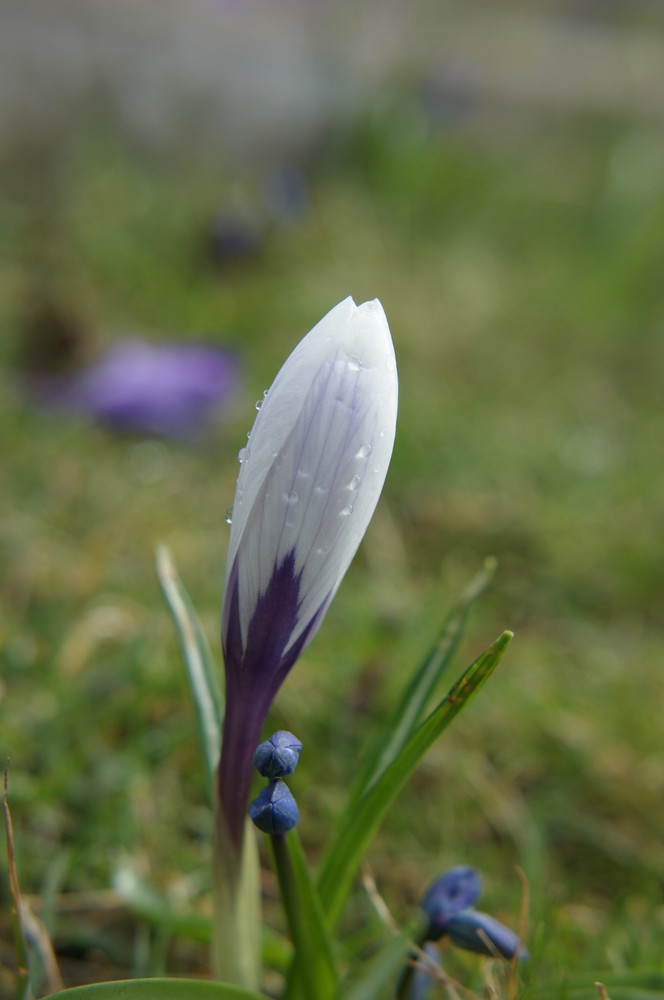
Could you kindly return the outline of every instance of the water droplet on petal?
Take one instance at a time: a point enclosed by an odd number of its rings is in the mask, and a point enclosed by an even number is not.
[[[225,524],[231,525],[232,523],[233,507],[231,506],[226,509],[224,516]]]
[[[353,477],[348,485],[348,489],[353,491],[357,490],[361,482],[361,477],[357,474],[353,476]]]
[[[365,443],[360,446],[357,452],[355,457],[360,459],[367,458],[371,453],[372,448],[370,444]]]
[[[349,516],[353,511],[353,505],[349,504],[340,511],[340,516],[345,517]]]
[[[294,489],[287,494],[286,499],[287,503],[295,505],[299,499],[299,494]]]
[[[322,496],[328,493],[329,489],[328,485],[322,484],[317,484],[314,488],[313,493],[319,496]]]
[[[361,361],[357,358],[349,358],[347,365],[349,371],[360,371],[363,366]]]
[[[260,410],[264,399],[260,399],[255,402],[255,408],[258,412]]]
[[[248,454],[248,450],[246,447],[242,447],[238,453],[238,460],[241,465],[247,460]]]

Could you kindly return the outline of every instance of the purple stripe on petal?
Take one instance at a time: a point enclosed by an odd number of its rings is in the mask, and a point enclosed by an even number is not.
[[[247,642],[243,658],[243,671],[251,673],[256,682],[269,686],[269,681],[277,672],[298,620],[298,612],[300,604],[300,583],[301,573],[295,574],[295,552],[290,550],[273,574],[265,591],[259,597],[247,630]]]

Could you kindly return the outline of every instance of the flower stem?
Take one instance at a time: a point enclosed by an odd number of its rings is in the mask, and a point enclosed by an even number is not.
[[[329,1000],[331,994],[327,988],[327,978],[318,974],[318,965],[311,941],[308,927],[298,890],[297,880],[286,840],[286,834],[275,834],[270,837],[280,891],[295,951],[297,967],[306,1000]]]

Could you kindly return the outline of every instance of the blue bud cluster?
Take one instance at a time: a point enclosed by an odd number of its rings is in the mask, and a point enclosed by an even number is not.
[[[299,812],[296,801],[282,778],[292,775],[297,765],[302,744],[293,734],[287,731],[277,731],[269,739],[258,746],[253,757],[254,764],[260,774],[268,779],[268,783],[249,807],[250,818],[261,831],[271,834],[283,834],[296,826],[299,820]]]
[[[529,957],[527,949],[521,945],[518,935],[489,915],[476,910],[474,906],[482,891],[481,877],[475,869],[467,866],[458,866],[447,871],[433,882],[423,897],[421,905],[428,922],[424,937],[424,941],[436,941],[445,935],[459,948],[492,957],[525,960]]]

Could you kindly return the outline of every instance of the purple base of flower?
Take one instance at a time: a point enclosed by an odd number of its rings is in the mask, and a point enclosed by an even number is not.
[[[293,644],[289,643],[298,620],[297,616],[300,605],[300,575],[295,573],[295,555],[290,551],[275,571],[266,589],[259,599],[247,630],[247,645],[243,648],[239,611],[237,563],[233,566],[228,582],[227,618],[223,629],[226,678],[226,703],[219,774],[219,792],[222,809],[233,842],[240,851],[253,767],[253,755],[260,738],[262,728],[274,696],[304,647],[310,634],[315,630],[327,606],[328,600]]]

